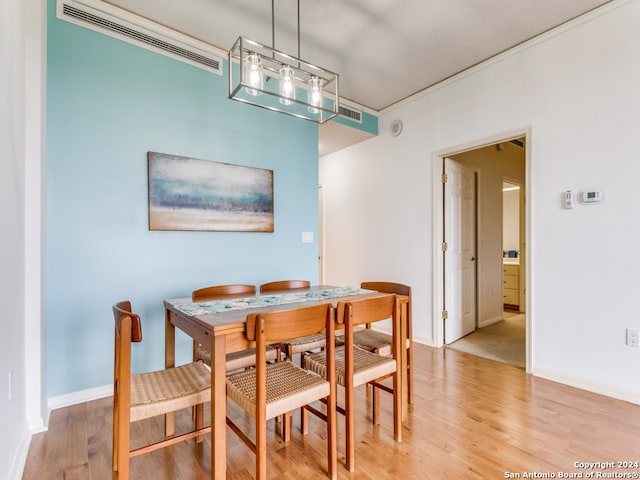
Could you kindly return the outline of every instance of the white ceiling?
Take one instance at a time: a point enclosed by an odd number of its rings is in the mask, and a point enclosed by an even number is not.
[[[328,0],[320,1],[300,0],[300,58],[340,74],[340,96],[365,107],[378,111],[508,49],[610,1],[606,0]],[[109,0],[108,2],[228,51],[240,34],[267,45],[272,45],[271,0]],[[275,48],[297,57],[297,0],[275,0]]]

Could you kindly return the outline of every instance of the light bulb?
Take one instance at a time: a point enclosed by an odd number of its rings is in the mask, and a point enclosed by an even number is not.
[[[247,93],[253,96],[261,95],[264,84],[264,77],[261,57],[256,53],[249,53],[246,58],[245,63],[245,73],[248,77],[247,82],[251,88],[246,88]]]
[[[316,107],[321,107],[323,98],[323,80],[316,76],[312,76],[308,83],[308,88],[307,101],[311,106],[308,107],[308,112],[316,114],[321,111]]]
[[[280,99],[280,103],[284,105],[291,105],[295,99],[296,95],[294,80],[294,72],[293,68],[285,64],[279,71],[280,76],[279,89]]]

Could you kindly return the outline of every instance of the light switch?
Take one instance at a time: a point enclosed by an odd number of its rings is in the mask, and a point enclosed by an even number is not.
[[[314,239],[314,235],[313,232],[302,232],[301,239],[302,239],[302,243],[313,243]]]

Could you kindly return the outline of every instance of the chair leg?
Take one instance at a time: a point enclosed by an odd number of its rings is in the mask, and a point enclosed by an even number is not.
[[[129,480],[129,452],[130,432],[129,425],[123,425],[119,421],[118,434],[117,463],[116,470],[117,470],[116,477],[119,480]]]
[[[396,371],[393,375],[393,405],[394,427],[394,437],[395,441],[400,442],[402,441],[402,391],[400,387],[401,383],[401,375],[399,371]]]
[[[308,434],[308,423],[309,425],[308,418],[308,413],[305,409],[301,409],[300,411],[301,417],[301,432],[304,436]]]
[[[255,443],[256,451],[256,480],[266,480],[267,477],[266,472],[267,450],[266,449],[266,422],[262,422],[258,423],[258,419],[256,419],[256,445]]]
[[[308,412],[303,408],[300,409],[301,421],[301,431],[303,435],[309,434],[308,433]],[[304,370],[304,361],[306,354],[305,352],[301,352],[300,355],[300,365]]]
[[[194,424],[196,430],[202,429],[204,426],[204,404],[199,404],[194,406],[195,414],[195,419]],[[204,442],[204,435],[199,436],[195,437],[195,442],[196,444]]]
[[[168,437],[174,435],[175,431],[175,414],[173,412],[165,414],[165,437]]]
[[[380,406],[380,402],[379,389],[372,383],[372,388],[373,392],[372,397],[372,423],[377,426],[380,422],[379,415]]]
[[[353,388],[345,388],[345,425],[346,447],[346,466],[349,472],[353,472],[355,469],[355,433],[354,410],[354,393]]]
[[[118,464],[119,442],[118,443],[119,435],[119,418],[117,402],[114,400],[113,418],[112,441],[112,469],[114,472],[117,471]]]
[[[411,347],[407,350],[407,386],[408,404],[413,405],[414,398],[413,375],[413,351]]]
[[[291,412],[286,412],[283,416],[283,432],[282,437],[284,442],[288,442],[291,440],[292,420],[292,416]]]
[[[327,437],[328,459],[328,475],[331,480],[337,480],[338,467],[337,464],[337,416],[336,399],[334,395],[334,398],[329,398],[327,405]]]

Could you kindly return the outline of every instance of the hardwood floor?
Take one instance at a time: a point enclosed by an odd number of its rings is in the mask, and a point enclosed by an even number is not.
[[[480,479],[525,478],[524,472],[554,473],[559,478],[559,472],[582,472],[586,479],[588,470],[574,467],[574,462],[640,462],[640,406],[579,390],[525,374],[522,369],[453,350],[434,349],[415,345],[415,403],[404,429],[402,443],[394,443],[390,396],[381,394],[381,425],[372,427],[365,389],[358,389],[359,412],[356,428],[356,471],[351,474],[344,468],[344,419],[339,415],[339,479]],[[49,431],[33,436],[23,480],[83,479],[102,480],[111,478],[111,399],[107,398],[56,410],[52,413]],[[303,437],[298,431],[299,417],[296,413],[291,443],[286,444],[271,430],[268,439],[269,459],[268,478],[300,480],[326,478],[325,426],[312,416],[309,435]],[[210,447],[208,434],[204,444],[196,445],[190,441],[131,460],[131,479],[209,479]],[[228,430],[228,479],[253,479],[255,456]],[[160,420],[139,422],[132,427],[132,439],[154,439],[163,434]],[[640,473],[640,468],[595,469],[603,473]],[[176,420],[186,428],[190,419],[190,411],[184,411]],[[233,407],[230,411],[236,421],[243,421],[244,413]]]

